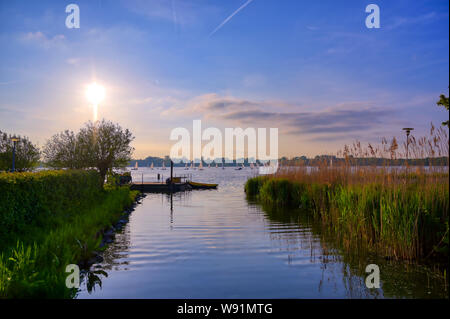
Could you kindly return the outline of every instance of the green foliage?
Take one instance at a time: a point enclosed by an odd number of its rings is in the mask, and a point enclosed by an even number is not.
[[[45,171],[34,173],[0,173],[0,248],[11,240],[17,234],[21,234],[31,225],[37,226],[47,224],[50,217],[58,212],[63,214],[70,206],[77,205],[83,201],[90,200],[94,200],[102,190],[99,181],[100,178],[98,172],[92,170],[88,171],[82,170],[62,170],[58,171]]]
[[[386,183],[376,182],[349,184],[308,183],[284,178],[264,178],[260,177],[249,179],[246,184],[246,191],[262,203],[282,207],[299,207],[306,208],[312,211],[315,217],[339,237],[348,250],[361,245],[395,258],[425,258],[431,256],[448,258],[448,233],[449,187],[448,183],[437,183],[427,182],[426,176],[414,175],[411,172],[408,176],[409,183]],[[444,177],[448,179],[448,174]]]
[[[55,168],[89,168],[94,167],[99,171],[102,185],[108,171],[112,171],[113,168],[122,168],[126,166],[131,159],[133,149],[130,145],[134,138],[128,129],[123,130],[120,125],[107,121],[103,120],[100,122],[89,122],[76,134],[70,131],[66,131],[55,135],[50,139],[46,143],[43,150],[44,160],[47,166]]]
[[[86,167],[86,163],[83,159],[85,151],[83,147],[78,141],[78,139],[74,132],[66,130],[66,131],[53,135],[47,142],[43,150],[43,153],[46,165],[50,167],[57,168],[80,169]]]
[[[26,137],[9,135],[1,131],[0,132],[0,171],[9,171],[12,169],[13,149],[14,144],[10,139],[14,137],[19,138],[19,142],[16,142],[15,159],[15,167],[16,171],[22,172],[31,170],[38,165],[40,157],[40,152],[37,146],[36,146]]]
[[[292,183],[286,179],[270,179],[263,183],[259,191],[259,198],[266,202],[266,203],[283,206],[291,205],[295,206],[297,201],[296,192],[296,188],[299,183]]]
[[[449,108],[449,97],[447,97],[443,94],[440,95],[440,99],[437,103],[438,106],[443,106],[448,112]],[[449,120],[442,122],[442,125],[449,127]]]
[[[115,188],[128,184],[132,181],[131,173],[129,172],[125,172],[120,174],[116,173],[110,171],[110,172],[107,173],[106,179],[107,181],[104,187],[109,189],[110,188],[114,189]]]
[[[65,267],[69,264],[78,264],[83,266],[84,262],[90,258],[93,250],[100,250],[99,245],[101,241],[101,231],[111,226],[122,214],[124,208],[133,202],[137,192],[130,192],[129,188],[125,187],[113,189],[106,191],[99,189],[98,176],[97,172],[64,171],[66,172],[53,172],[52,177],[63,180],[58,184],[65,190],[58,190],[60,196],[52,199],[65,203],[52,205],[44,201],[39,210],[35,210],[35,222],[31,222],[15,233],[8,231],[9,236],[15,241],[8,246],[3,245],[0,256],[0,298],[70,298],[75,296],[77,290],[66,288],[65,283],[66,276]],[[65,183],[76,178],[81,181],[72,190],[73,198]],[[26,181],[34,185],[39,194],[38,186],[48,184],[28,179]],[[29,204],[26,202],[16,202],[15,208]],[[37,180],[43,179],[47,181],[48,176],[42,176],[40,172]],[[20,192],[20,187],[14,189]],[[45,200],[45,195],[40,198]]]
[[[261,176],[260,176],[253,178],[249,179],[245,185],[245,191],[247,195],[247,196],[252,197],[257,196],[259,193],[259,191],[266,178],[267,177]]]

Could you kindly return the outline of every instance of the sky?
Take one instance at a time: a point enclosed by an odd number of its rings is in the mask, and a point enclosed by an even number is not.
[[[67,129],[76,131],[86,122],[92,119],[92,108],[84,95],[88,83],[97,82],[105,87],[105,99],[99,106],[99,117],[116,122],[134,133],[134,158],[168,155],[174,142],[169,139],[172,128],[183,127],[192,132],[193,120],[202,119],[202,128],[279,128],[279,156],[334,154],[345,145],[358,140],[364,143],[378,143],[382,137],[404,139],[402,127],[414,127],[416,136],[427,134],[431,122],[438,125],[448,117],[448,112],[435,105],[441,93],[448,95],[449,77],[449,0],[322,0],[318,1],[278,0],[168,0],[0,1],[0,130],[28,136],[31,140],[41,146],[54,134]],[[380,29],[367,29],[365,7],[373,2],[380,7]],[[65,8],[72,2],[80,7],[80,28],[67,29]]]

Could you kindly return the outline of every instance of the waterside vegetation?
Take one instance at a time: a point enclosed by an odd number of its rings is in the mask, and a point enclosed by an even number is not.
[[[66,287],[65,282],[68,273],[64,272],[68,264],[77,264],[83,267],[96,251],[104,249],[100,247],[104,230],[110,227],[121,216],[124,209],[132,204],[137,194],[124,187],[106,185],[102,187],[99,172],[84,170],[62,170],[60,171],[46,171],[35,173],[0,173],[0,238],[0,298],[26,298],[30,297],[49,298],[72,298],[76,293],[77,289]]]
[[[448,137],[445,130],[432,127],[429,138],[411,139],[409,149],[413,156],[445,156],[447,160],[447,167],[411,167],[406,164],[402,167],[378,166],[360,166],[352,164],[352,158],[357,157],[369,156],[394,159],[402,155],[395,139],[390,143],[384,143],[379,147],[369,145],[366,149],[356,142],[352,147],[346,146],[340,156],[343,160],[331,167],[327,161],[315,167],[297,166],[282,168],[274,175],[256,177],[248,180],[245,186],[247,196],[267,205],[286,207],[300,207],[307,210],[338,238],[344,248],[348,250],[363,249],[374,252],[388,258],[413,260],[438,259],[448,264],[449,228],[448,222],[449,202],[448,147]]]

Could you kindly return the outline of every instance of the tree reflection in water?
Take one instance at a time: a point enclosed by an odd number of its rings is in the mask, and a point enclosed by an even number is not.
[[[128,260],[127,262],[128,253],[130,246],[130,232],[128,223],[121,229],[116,232],[114,241],[104,250],[102,255],[103,259],[102,262],[93,264],[88,270],[84,270],[81,275],[80,285],[80,289],[86,289],[90,294],[95,291],[97,287],[101,289],[102,287],[102,279],[108,277],[108,271],[122,269],[127,271]]]

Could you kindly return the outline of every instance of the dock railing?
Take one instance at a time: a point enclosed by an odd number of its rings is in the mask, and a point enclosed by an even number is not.
[[[166,183],[166,179],[171,177],[167,175],[165,179],[164,176],[165,175],[158,173],[150,176],[149,177],[147,173],[144,181],[144,173],[141,173],[140,179],[139,179],[135,177],[132,181],[132,183],[136,184],[153,183]],[[173,178],[174,183],[185,183],[189,181],[192,181],[192,174],[181,174],[177,175],[174,175]]]

